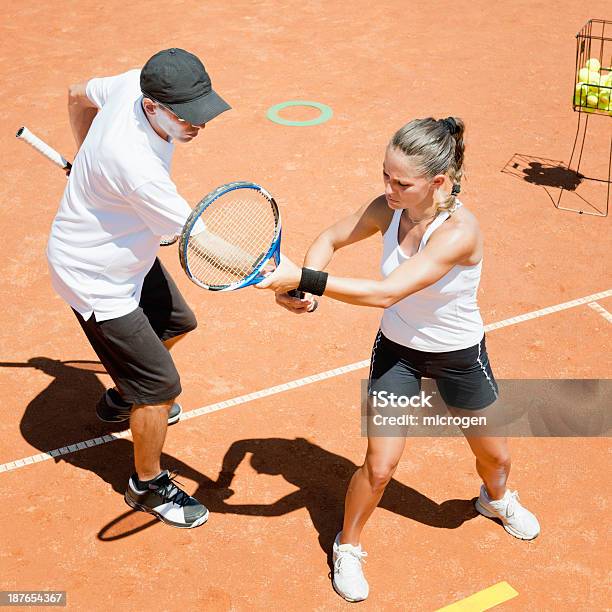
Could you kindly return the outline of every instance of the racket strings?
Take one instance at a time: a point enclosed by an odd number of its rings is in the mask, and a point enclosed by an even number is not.
[[[230,284],[248,276],[252,271],[263,253],[250,253],[245,244],[235,244],[229,243],[227,248],[217,249],[213,255],[209,247],[205,249],[191,244],[191,255],[190,268],[193,275],[207,285],[223,285]]]
[[[224,253],[220,251],[219,256],[229,256],[230,264],[240,261],[245,253],[251,255],[260,255],[262,249],[269,245],[274,235],[274,228],[269,224],[271,210],[267,207],[261,206],[253,207],[251,201],[233,203],[237,210],[229,210],[229,206],[224,210],[215,211],[205,222],[209,231],[226,241],[230,245],[236,247],[233,260],[231,251]],[[248,234],[246,231],[248,223]]]
[[[249,276],[267,253],[276,236],[277,216],[270,201],[258,191],[251,191],[247,197],[237,197],[230,192],[206,208],[200,217],[207,231],[214,236],[205,235],[201,241],[191,236],[187,246],[188,263],[191,274],[201,282],[209,286],[227,286],[240,281]]]

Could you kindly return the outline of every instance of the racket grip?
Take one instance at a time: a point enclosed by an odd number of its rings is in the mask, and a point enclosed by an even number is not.
[[[24,126],[19,129],[16,134],[16,138],[23,140],[51,161],[63,169],[70,169],[71,165],[67,160],[56,151],[31,132]]]

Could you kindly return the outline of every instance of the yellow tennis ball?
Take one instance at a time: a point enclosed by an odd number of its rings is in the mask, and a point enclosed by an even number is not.
[[[586,98],[588,94],[589,86],[582,82],[576,84],[575,90],[574,103],[577,105],[582,105],[586,102]]]
[[[595,71],[589,71],[588,78],[588,83],[591,84],[599,85],[600,83],[601,78],[599,72]]]
[[[590,59],[586,61],[585,65],[589,70],[598,71],[600,70],[601,66],[601,65],[598,59],[594,58],[590,58]]]
[[[591,94],[587,96],[587,107],[592,108],[597,108],[598,104],[598,96],[596,95]]]
[[[599,73],[590,72],[589,75],[588,85],[589,87],[589,93],[597,95],[600,93],[600,88],[602,84],[602,80]]]
[[[579,78],[579,81],[584,82],[588,82],[590,72],[588,68],[583,68],[581,69],[580,69],[578,74]]]
[[[603,110],[607,111],[609,108],[609,98],[604,98],[600,97],[597,108],[601,110]]]

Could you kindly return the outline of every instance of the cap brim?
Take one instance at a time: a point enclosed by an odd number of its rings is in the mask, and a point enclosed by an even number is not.
[[[207,123],[222,113],[231,109],[231,106],[224,101],[215,91],[211,90],[209,93],[194,100],[188,102],[176,104],[166,104],[176,115],[194,125],[199,125]]]

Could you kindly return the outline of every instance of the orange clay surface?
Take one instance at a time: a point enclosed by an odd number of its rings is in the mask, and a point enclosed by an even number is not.
[[[66,90],[70,83],[118,73],[141,64],[158,49],[179,45],[203,57],[216,88],[234,107],[209,125],[195,142],[175,150],[174,177],[181,193],[193,204],[220,183],[247,179],[263,184],[277,197],[284,217],[284,250],[298,261],[319,231],[381,192],[381,165],[385,146],[393,131],[413,117],[459,115],[467,122],[466,178],[460,199],[478,216],[485,236],[485,265],[479,296],[484,321],[490,323],[610,289],[610,219],[558,211],[542,187],[501,172],[515,154],[568,161],[578,117],[571,109],[576,33],[589,18],[610,18],[607,2],[461,2],[219,1],[43,3],[26,0],[4,6],[2,26],[1,184],[2,272],[0,464],[111,432],[95,418],[94,404],[109,382],[71,313],[50,287],[44,251],[49,227],[66,182],[62,172],[12,136],[24,124],[71,159],[75,153],[66,110]],[[182,483],[211,509],[209,524],[191,531],[175,530],[129,510],[122,498],[132,466],[132,442],[127,438],[0,474],[0,590],[67,590],[69,610],[330,610],[348,606],[331,589],[327,554],[341,523],[345,485],[366,451],[359,427],[359,387],[368,370],[364,369],[179,423],[169,430],[163,465],[180,470]],[[509,482],[543,524],[541,536],[529,544],[512,538],[498,524],[476,515],[471,505],[480,485],[467,443],[458,439],[410,439],[394,479],[363,535],[371,595],[359,609],[432,611],[505,580],[520,593],[499,610],[609,610],[610,450],[609,439],[513,439],[513,470]],[[274,305],[272,295],[252,289],[214,296],[185,279],[173,246],[160,253],[198,316],[199,328],[173,351],[185,387],[181,400],[186,411],[368,358],[381,312],[323,299],[317,314],[296,317]],[[610,378],[611,322],[584,305],[490,332],[487,345],[497,378]],[[269,106],[297,98],[329,104],[335,114],[328,123],[308,128],[278,126],[264,117]],[[377,277],[381,240],[375,238],[339,253],[330,269],[337,274]],[[591,117],[593,173],[605,174],[610,118]],[[238,463],[232,496],[225,499],[214,486],[225,455]],[[282,113],[288,119],[311,119],[317,111],[295,108]],[[611,313],[612,297],[599,302]],[[605,205],[604,190],[592,197]]]

